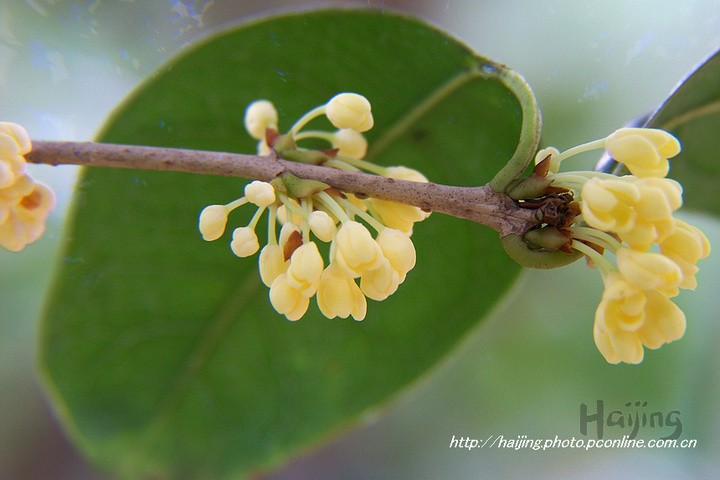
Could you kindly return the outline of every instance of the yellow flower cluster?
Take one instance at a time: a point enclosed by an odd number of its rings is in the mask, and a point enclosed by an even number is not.
[[[258,264],[261,281],[268,287],[271,305],[289,320],[298,320],[307,312],[311,298],[315,297],[319,310],[328,318],[352,316],[356,320],[364,320],[367,310],[367,298],[381,302],[394,293],[416,263],[415,248],[410,238],[415,223],[428,217],[420,208],[374,199],[364,199],[328,188],[325,184],[280,176],[271,182],[253,181],[245,187],[244,196],[225,205],[209,205],[199,215],[199,230],[205,240],[216,240],[224,234],[229,212],[242,205],[252,203],[258,208],[248,225],[234,229],[230,249],[239,257],[251,256],[260,250]],[[368,145],[362,133],[374,125],[370,105],[366,98],[354,93],[341,93],[306,114],[283,137],[277,133],[278,114],[271,102],[264,100],[255,101],[246,108],[245,125],[248,133],[258,141],[259,154],[274,153],[290,160],[310,155],[322,159],[322,165],[348,170],[362,170],[390,177],[421,182],[428,181],[420,172],[404,167],[382,167],[363,160]],[[301,131],[306,122],[323,114],[338,131]],[[300,149],[296,143],[309,137],[330,142],[333,150],[318,151]],[[259,218],[268,210],[268,242],[261,250],[255,231]],[[318,244],[329,244],[326,263]]]
[[[31,151],[31,142],[25,129],[19,125],[7,122],[0,122],[0,245],[8,250],[16,252],[20,251],[27,245],[35,241],[44,233],[47,216],[55,205],[55,199],[51,190],[46,186],[33,180],[26,172],[26,162],[23,156]]]
[[[682,337],[686,327],[685,315],[670,299],[678,294],[680,288],[694,289],[696,285],[697,262],[710,254],[710,245],[704,234],[697,228],[677,218],[673,214],[682,206],[682,185],[665,177],[669,169],[668,159],[680,152],[680,144],[670,133],[656,129],[627,128],[618,130],[603,140],[571,149],[564,153],[546,149],[538,155],[537,162],[551,154],[550,166],[556,170],[562,160],[575,153],[602,146],[618,161],[626,165],[633,174],[621,177],[599,172],[580,172],[554,173],[548,176],[553,186],[573,191],[581,206],[581,213],[569,229],[572,239],[572,247],[584,253],[601,272],[606,287],[595,316],[594,333],[595,344],[609,363],[623,362],[636,364],[643,360],[645,347],[653,349]],[[614,252],[617,268],[603,255],[604,251]]]

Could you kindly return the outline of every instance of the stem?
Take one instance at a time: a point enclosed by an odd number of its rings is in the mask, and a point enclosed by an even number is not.
[[[224,205],[228,213],[245,204],[249,202],[245,196],[242,197],[237,199],[225,205]]]
[[[350,165],[358,169],[361,169],[374,174],[381,175],[385,175],[388,169],[387,168],[364,160],[346,156],[338,155],[336,159]]]
[[[604,146],[605,138],[597,140],[573,147],[561,153],[553,159],[558,163],[560,163],[564,160],[572,156],[589,151],[596,149],[603,148]]]
[[[521,235],[539,223],[535,211],[521,207],[502,192],[495,191],[488,185],[477,187],[460,187],[417,182],[288,161],[272,155],[264,156],[165,148],[78,142],[35,141],[31,152],[25,156],[27,162],[52,165],[67,164],[98,167],[111,167],[186,172],[190,173],[250,178],[269,182],[284,173],[290,173],[301,179],[321,181],[343,192],[352,193],[361,198],[370,197],[416,206],[426,211],[434,211],[481,223],[499,232],[501,236],[512,234]]]
[[[258,207],[249,224],[247,225],[254,231],[260,218],[267,207]]]
[[[331,159],[324,162],[323,165],[325,166],[334,168],[346,171],[358,171],[361,170],[347,163],[341,160],[335,159]]]
[[[523,116],[522,120],[520,136],[517,147],[513,155],[506,165],[496,174],[489,184],[493,191],[504,192],[512,181],[523,173],[529,164],[537,150],[540,140],[542,123],[540,109],[532,92],[522,76],[511,70],[504,68],[499,68],[499,78],[506,87],[516,95],[521,107]]]
[[[581,242],[573,240],[572,245],[573,248],[589,257],[595,264],[602,274],[603,278],[608,274],[616,269],[610,261],[597,251]]]
[[[277,245],[276,226],[275,227],[276,219],[277,207],[273,205],[269,208],[268,223],[268,245]]]
[[[358,207],[351,203],[348,199],[338,198],[336,201],[345,207],[347,211],[352,211],[356,215],[360,217],[364,220],[370,225],[379,233],[386,227],[372,216]]]
[[[305,114],[292,126],[288,133],[294,136],[304,126],[311,120],[325,113],[325,104],[320,106],[316,107]]]
[[[301,227],[301,231],[304,243],[308,243],[310,240],[310,235],[309,216],[312,211],[312,204],[311,200],[306,198],[301,198],[301,208],[303,212],[302,219]]]
[[[334,137],[334,133],[330,132],[313,130],[312,131],[308,131],[300,132],[294,135],[293,137],[296,142],[309,138],[316,138],[320,139],[325,140],[330,143],[332,143]]]
[[[277,192],[277,196],[281,201],[285,207],[288,217],[294,213],[296,213],[304,218],[305,213],[303,209],[295,205],[290,199],[287,195]]]
[[[587,227],[572,227],[571,230],[573,234],[573,238],[589,241],[598,245],[614,253],[620,248],[622,244],[608,233],[595,229]]]
[[[325,192],[318,192],[315,196],[318,201],[331,213],[342,223],[344,223],[350,220],[349,216],[339,206],[336,201]]]

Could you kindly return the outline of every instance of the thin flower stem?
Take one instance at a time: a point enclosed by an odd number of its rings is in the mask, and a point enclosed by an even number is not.
[[[258,222],[262,215],[265,210],[266,207],[258,207],[256,211],[248,225],[248,227],[254,230],[255,230],[256,227]]]
[[[332,197],[325,192],[320,192],[315,195],[316,199],[326,208],[342,223],[350,221],[350,219],[343,209],[342,209]]]
[[[364,160],[346,156],[338,156],[337,159],[359,169],[375,174],[380,175],[386,175],[387,168]]]
[[[303,211],[301,229],[303,240],[306,243],[310,241],[310,228],[308,220],[311,212],[312,212],[312,203],[311,199],[304,198],[300,200],[301,202],[301,208]]]
[[[601,254],[592,248],[585,244],[574,239],[572,243],[572,248],[584,254],[594,261],[604,278],[609,273],[616,269],[612,263]]]
[[[344,205],[347,210],[354,212],[358,216],[359,216],[363,219],[370,225],[379,233],[386,227],[372,216],[347,200],[340,198],[336,200],[340,204]]]
[[[615,253],[620,248],[622,244],[608,233],[589,227],[572,227],[570,229],[574,238],[589,241],[598,245]]]
[[[573,147],[561,153],[554,158],[555,162],[559,163],[570,157],[584,152],[589,151],[596,149],[603,148],[604,146],[605,138],[597,140]]]
[[[277,192],[277,196],[285,206],[288,215],[288,219],[293,212],[299,215],[304,218],[306,212],[301,208],[296,205],[290,201],[289,197],[283,193]]]
[[[619,176],[603,172],[591,171],[577,171],[575,172],[558,173],[550,175],[546,178],[553,179],[554,185],[563,184],[575,184],[582,185],[590,179],[592,178],[611,179],[618,179]]]
[[[226,209],[228,213],[239,207],[244,205],[250,201],[244,196],[242,197],[237,199],[223,206],[226,208]]]
[[[329,167],[340,169],[346,171],[359,171],[359,169],[341,160],[333,159],[325,161],[323,165]]]
[[[331,132],[312,130],[296,133],[293,138],[296,142],[304,139],[311,138],[316,138],[328,141],[330,143],[332,143],[335,134]]]
[[[539,224],[536,210],[523,208],[502,192],[494,191],[489,185],[474,187],[460,187],[416,182],[289,161],[279,158],[274,155],[262,156],[178,149],[92,143],[35,141],[33,150],[24,157],[28,162],[54,165],[67,164],[97,167],[111,167],[186,172],[198,174],[244,177],[268,182],[287,172],[299,178],[323,182],[338,190],[354,194],[360,198],[372,197],[419,207],[425,211],[434,211],[478,222],[496,230],[503,236],[512,234],[521,235]]]
[[[311,120],[325,113],[325,105],[321,105],[311,110],[301,117],[291,128],[288,133],[294,136],[304,126]]]
[[[277,209],[275,205],[273,205],[269,208],[268,223],[268,245],[277,245],[276,226],[276,219]]]

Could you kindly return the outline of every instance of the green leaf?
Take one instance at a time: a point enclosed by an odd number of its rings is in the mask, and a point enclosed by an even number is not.
[[[720,172],[720,50],[704,62],[681,83],[672,94],[652,116],[645,126],[668,130],[678,137],[682,144],[683,151],[671,160],[670,177],[675,178],[683,184],[685,205],[720,216],[720,192],[717,188]]]
[[[204,242],[197,230],[197,215],[206,204],[229,202],[243,194],[244,180],[176,173],[97,168],[84,170],[77,187],[63,254],[42,325],[39,361],[43,382],[56,412],[76,443],[100,467],[126,478],[241,478],[256,470],[273,468],[381,408],[440,361],[491,310],[516,277],[520,268],[505,255],[495,232],[480,225],[436,214],[414,228],[418,262],[396,294],[383,302],[369,302],[366,320],[324,319],[313,300],[307,315],[298,322],[289,322],[271,308],[254,258],[238,259],[229,251],[229,232],[215,243]],[[279,109],[282,130],[306,111],[344,90],[363,93],[372,103],[376,126],[368,134],[371,161],[386,165],[406,165],[420,170],[435,182],[468,186],[486,184],[514,153],[530,91],[522,83],[506,86],[509,70],[477,55],[447,35],[416,19],[376,11],[326,10],[279,16],[228,31],[188,50],[151,78],[118,108],[101,133],[99,141],[252,153],[256,143],[243,130],[244,107],[257,98],[271,99]],[[230,215],[229,229],[247,224],[254,210],[246,207]]]

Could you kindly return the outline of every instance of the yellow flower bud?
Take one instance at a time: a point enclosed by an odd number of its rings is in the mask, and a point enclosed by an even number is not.
[[[686,318],[681,309],[665,296],[655,291],[646,291],[647,300],[645,310],[646,316],[645,323],[638,333],[641,341],[646,348],[656,349],[665,344],[680,339],[684,335],[686,328]]]
[[[248,227],[239,227],[234,230],[231,245],[231,249],[236,256],[243,258],[250,256],[256,253],[259,248],[259,244],[257,236],[252,228]]]
[[[257,153],[257,155],[261,156],[265,156],[270,155],[271,151],[271,150],[267,143],[265,139],[263,139],[258,141],[256,149]]]
[[[673,212],[679,209],[682,205],[682,186],[675,180],[664,178],[642,178],[634,182],[640,193],[640,197],[634,207],[640,216],[651,222],[660,221],[672,216]]]
[[[305,313],[309,305],[309,298],[301,294],[296,288],[292,287],[288,281],[286,274],[280,274],[273,282],[270,288],[269,295],[270,301],[274,309],[279,313],[285,315],[288,320],[295,321],[300,319]]]
[[[649,178],[624,177],[615,179],[606,179],[592,178],[585,183],[582,189],[582,215],[589,226],[600,230],[616,233],[633,248],[646,251],[654,242],[660,242],[674,231],[675,225],[672,213],[682,205],[682,187],[676,181],[664,178]]]
[[[18,252],[29,244],[34,242],[44,233],[46,220],[50,212],[55,207],[55,198],[53,192],[46,186],[38,182],[35,182],[26,175],[21,175],[14,184],[9,187],[0,190],[0,245],[11,251]]]
[[[640,194],[639,200],[632,206],[636,214],[635,224],[633,228],[618,232],[622,240],[634,248],[641,250],[648,250],[654,242],[661,242],[675,230],[675,220],[672,213],[682,206],[682,187],[678,182],[665,178],[644,178],[633,181]]]
[[[373,127],[374,122],[371,111],[371,106],[367,99],[363,96],[355,93],[342,93],[335,96],[326,104],[325,111],[327,117],[334,126],[339,129],[352,129],[361,132],[367,131]]]
[[[274,203],[276,199],[274,187],[269,183],[256,180],[246,185],[244,191],[245,196],[248,200],[250,202],[260,207],[266,207]]]
[[[4,133],[0,127],[0,188],[6,188],[10,186],[15,182],[17,178],[24,174],[26,170],[26,163],[24,158],[19,152],[21,151],[16,139],[8,133]]]
[[[412,234],[414,223],[424,220],[426,216],[422,210],[416,207],[399,203],[372,198],[370,200],[372,207],[379,216],[382,221],[387,227],[398,230],[408,235]]]
[[[667,159],[677,155],[681,148],[677,139],[665,130],[640,128],[622,128],[607,137],[605,141],[605,148],[614,159],[626,165],[632,174],[641,177],[665,177],[669,170],[669,163]]]
[[[0,122],[0,134],[5,134],[12,138],[17,148],[16,154],[20,155],[24,155],[30,152],[32,147],[28,133],[23,127],[15,123],[9,122]]]
[[[616,364],[622,361],[631,364],[638,364],[643,360],[644,354],[643,348],[638,336],[633,332],[616,331],[612,335],[603,331],[599,328],[596,322],[593,328],[593,335],[596,346],[607,362],[612,364]]]
[[[645,315],[644,311],[646,300],[643,290],[629,283],[620,272],[611,272],[605,280],[606,286],[602,299],[596,311],[595,320],[602,330],[611,332],[619,329],[627,332],[636,331],[643,326]]]
[[[288,240],[292,236],[301,236],[300,230],[298,226],[292,223],[285,223],[280,230],[280,234],[278,240],[280,247],[284,248]]]
[[[331,251],[331,258],[334,257],[338,265],[354,278],[361,276],[367,270],[371,270],[378,267],[384,258],[379,245],[372,237],[367,228],[363,225],[354,221],[347,221],[340,228],[332,244]]]
[[[355,320],[359,321],[364,319],[367,311],[367,303],[365,297],[355,282],[342,268],[332,262],[323,272],[320,279],[317,294],[317,304],[324,316],[331,318],[337,317],[346,318],[351,314]]]
[[[210,205],[202,210],[199,216],[198,226],[199,230],[202,235],[204,240],[209,241],[215,240],[221,237],[224,232],[226,226],[228,213],[227,208],[223,205]]]
[[[675,262],[663,254],[657,253],[640,251],[629,248],[622,247],[616,252],[618,268],[628,282],[638,288],[645,290],[658,290],[670,297],[677,295],[679,286],[683,278],[681,269]]]
[[[396,291],[400,282],[398,272],[394,270],[387,259],[384,259],[377,268],[364,271],[361,276],[360,287],[362,291],[367,297],[377,301],[384,300]]]
[[[556,159],[560,154],[559,150],[554,147],[548,147],[538,151],[535,157],[534,161],[535,165],[539,164],[549,155],[551,156],[550,163],[548,170],[549,173],[558,173],[560,164]]]
[[[654,290],[642,290],[629,283],[619,271],[609,273],[605,280],[606,288],[595,316],[594,336],[597,348],[610,363],[626,362],[636,364],[643,360],[643,345],[652,349],[681,338],[684,333],[686,323],[684,314],[670,299]]]
[[[303,296],[310,297],[317,291],[319,280],[324,268],[324,263],[322,257],[319,252],[317,246],[314,242],[308,242],[297,248],[293,253],[290,259],[290,264],[287,271],[287,281],[289,285],[300,292]]]
[[[338,130],[333,136],[333,140],[332,143],[334,148],[338,148],[338,155],[350,157],[358,159],[362,159],[366,154],[368,145],[367,141],[361,133],[352,129],[347,128]]]
[[[345,194],[347,195],[347,199],[355,206],[359,208],[359,209],[363,211],[367,211],[367,205],[364,200],[362,200],[357,197],[353,194]]]
[[[592,178],[583,185],[582,192],[582,216],[591,227],[610,232],[625,231],[633,227],[637,216],[632,206],[640,199],[640,193],[637,187],[632,183],[620,178],[616,179],[604,180],[597,178]]]
[[[26,175],[22,175],[16,179],[16,181],[10,185],[4,188],[0,188],[0,224],[4,222],[23,197],[31,193],[35,185],[32,179]]]
[[[676,228],[674,232],[660,243],[660,252],[664,255],[673,260],[681,269],[683,273],[683,279],[679,286],[686,289],[695,289],[697,285],[695,276],[698,270],[696,264],[699,260],[707,257],[710,253],[711,248],[707,238],[698,228],[676,218]]]
[[[414,246],[411,239],[401,231],[389,228],[385,228],[377,237],[377,242],[380,246],[383,254],[388,260],[393,269],[399,274],[399,284],[404,281],[407,273],[415,266],[416,260],[416,254]]]
[[[277,212],[277,219],[281,224],[292,223],[296,225],[301,225],[302,221],[302,216],[294,211],[290,209],[284,204],[278,207]],[[299,208],[298,202],[293,199],[289,199],[289,202],[293,205]]]
[[[330,242],[334,237],[337,229],[335,222],[330,216],[330,215],[323,211],[315,210],[309,216],[308,222],[312,231],[317,237],[319,239],[324,242]]]
[[[276,244],[268,244],[261,250],[258,261],[259,271],[262,282],[267,286],[270,287],[275,279],[280,275],[286,273],[289,265],[289,261],[285,261],[282,248]]]
[[[260,140],[265,138],[266,128],[276,126],[278,122],[278,114],[275,108],[271,102],[267,100],[257,100],[249,105],[246,110],[244,119],[245,127],[249,134],[255,139]]]

